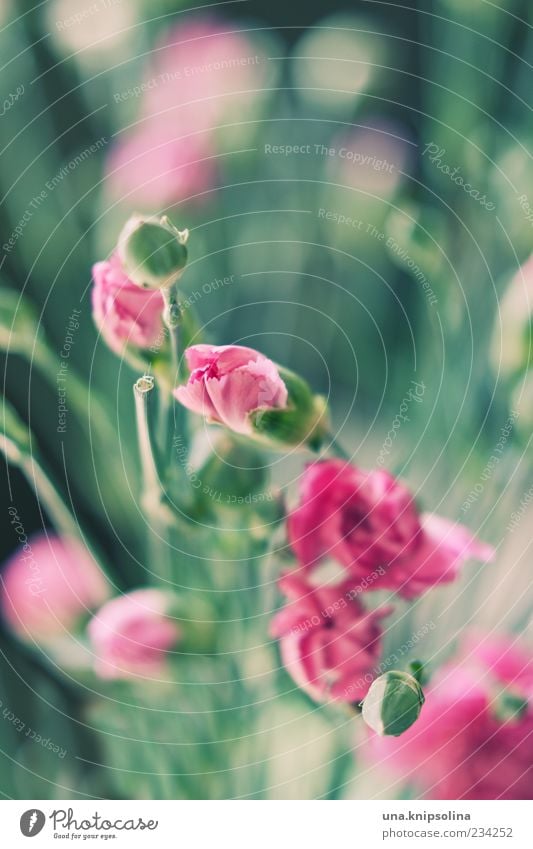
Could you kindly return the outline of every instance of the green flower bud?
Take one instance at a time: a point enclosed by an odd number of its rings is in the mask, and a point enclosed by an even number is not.
[[[250,413],[249,418],[254,435],[263,441],[270,442],[278,442],[284,445],[297,445],[306,446],[314,450],[318,450],[326,438],[329,428],[329,419],[326,399],[322,396],[313,394],[307,382],[294,373],[282,367],[277,366],[278,372],[288,391],[287,407],[283,408],[270,408],[254,410]]]
[[[186,266],[188,253],[186,245],[189,235],[187,230],[178,231],[166,216],[159,218],[134,215],[126,223],[120,234],[117,247],[120,259],[129,278],[140,287],[154,289],[165,289],[175,284],[182,274]]]
[[[419,683],[411,674],[397,670],[391,670],[375,680],[371,686],[363,702],[362,709],[362,715],[365,722],[369,726],[381,736],[399,736],[412,726],[417,719],[424,703],[424,696]]]

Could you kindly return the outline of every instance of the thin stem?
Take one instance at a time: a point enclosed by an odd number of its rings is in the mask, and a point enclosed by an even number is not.
[[[93,544],[86,539],[75,517],[63,499],[54,483],[34,453],[30,453],[4,433],[0,438],[0,449],[6,458],[7,462],[19,468],[35,493],[40,508],[42,506],[58,533],[81,541],[89,550],[105,575],[105,571],[102,567],[103,561]]]
[[[169,448],[169,420],[172,395],[167,391],[166,387],[159,386],[158,398],[159,402],[158,409],[158,444],[161,455],[166,456]]]
[[[179,304],[176,284],[160,289],[164,302],[163,320],[169,332],[171,346],[172,362],[172,368],[175,377],[178,373],[181,353],[180,350],[179,327],[181,318],[181,309]]]
[[[76,521],[49,477],[37,460],[29,455],[23,455],[20,462],[19,467],[34,490],[37,496],[58,532],[71,537],[80,537],[80,530]]]
[[[68,392],[68,398],[82,426],[88,434],[93,430],[98,441],[104,445],[112,445],[116,438],[116,431],[101,400],[91,388],[69,367],[68,376],[69,387]],[[56,387],[60,364],[59,359],[55,357],[45,343],[38,341],[35,346],[32,361],[46,378]],[[90,404],[92,408],[92,414],[89,419],[88,399],[90,391]]]
[[[175,284],[161,290],[165,305],[163,315],[163,319],[168,330],[171,344],[171,351],[173,380],[178,379],[182,365],[181,334],[181,325],[183,316],[181,307],[179,303],[177,285]],[[185,409],[179,404],[177,408],[170,403],[172,395],[165,385],[159,390],[167,396],[162,399],[160,410],[160,425],[161,444],[165,455],[170,448],[171,441],[170,436],[172,427],[172,435],[177,432],[182,443],[188,452],[189,444],[188,424]],[[181,475],[185,483],[186,474]]]
[[[169,507],[164,502],[164,494],[152,443],[148,411],[149,397],[155,385],[153,376],[145,375],[136,381],[134,389],[138,442],[143,477],[141,504],[149,522],[148,533],[148,555],[150,568],[157,571],[165,581],[171,580],[171,566],[168,536],[168,530],[173,518]]]
[[[156,504],[161,502],[162,492],[157,465],[153,451],[148,418],[148,398],[154,387],[154,378],[148,375],[144,375],[135,382],[134,389],[138,442],[143,478],[143,501]]]

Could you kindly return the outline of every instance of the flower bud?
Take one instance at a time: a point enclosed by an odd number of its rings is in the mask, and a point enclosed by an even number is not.
[[[192,411],[205,417],[209,422],[223,424],[232,431],[269,443],[276,442],[285,445],[306,445],[313,449],[319,448],[328,431],[326,399],[313,394],[308,384],[294,373],[277,365],[256,350],[237,345],[215,346],[201,344],[189,347],[184,353],[190,373],[187,383],[173,391],[178,401]]]
[[[278,367],[278,372],[287,389],[287,402],[285,408],[261,408],[251,412],[249,418],[253,434],[258,438],[276,442],[286,445],[305,445],[313,450],[318,450],[327,436],[329,423],[326,399],[320,395],[315,395],[305,380],[285,368]]]
[[[186,265],[188,253],[186,243],[189,235],[187,230],[178,231],[166,216],[159,218],[134,215],[126,223],[120,234],[117,247],[121,262],[130,280],[139,286],[151,289],[164,289],[173,285],[181,276]]]
[[[371,686],[363,702],[362,709],[362,715],[365,722],[369,726],[381,736],[399,736],[415,723],[418,718],[424,701],[424,696],[419,683],[411,674],[397,670],[390,670],[375,680]]]

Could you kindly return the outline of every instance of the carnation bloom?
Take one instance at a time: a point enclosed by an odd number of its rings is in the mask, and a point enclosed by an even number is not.
[[[95,655],[95,671],[103,679],[117,679],[158,674],[164,670],[167,654],[180,639],[181,632],[175,621],[170,616],[171,597],[165,592],[154,589],[141,589],[110,600],[95,615],[89,624],[89,635]]]
[[[151,347],[160,340],[163,329],[162,315],[164,307],[161,292],[142,289],[127,277],[117,255],[113,254],[109,260],[96,263],[93,267],[93,278],[92,303],[94,320],[103,337],[111,349],[117,354],[121,354],[126,344],[142,349]]]
[[[424,690],[426,701],[418,721],[399,738],[371,736],[367,744],[367,755],[405,780],[412,780],[428,799],[533,799],[533,662],[529,654],[516,647],[507,638],[489,636],[466,642],[460,656],[443,667]]]
[[[91,610],[103,603],[109,593],[107,581],[87,549],[79,542],[73,539],[47,535],[43,533],[29,538],[21,549],[12,555],[2,572],[1,579],[2,588],[1,599],[2,614],[11,629],[23,638],[37,640],[61,636],[72,631]]]
[[[287,401],[287,389],[274,363],[263,355],[252,349],[235,345],[215,346],[202,344],[189,347],[185,353],[188,366],[191,373],[187,384],[174,390],[175,398],[187,408],[211,421],[223,424],[237,433],[250,435],[252,430],[248,415],[255,410],[286,407]]]
[[[301,502],[288,518],[288,532],[291,545],[302,565],[309,568],[327,556],[335,559],[357,578],[373,577],[372,589],[393,589],[406,598],[413,598],[429,587],[454,580],[463,562],[471,557],[486,561],[490,560],[494,553],[491,547],[479,541],[464,527],[432,514],[419,514],[414,500],[408,489],[385,470],[365,471],[340,460],[312,463],[304,472],[300,488]],[[373,572],[381,567],[379,574]]]
[[[271,635],[280,640],[282,662],[298,686],[318,701],[330,699],[358,704],[364,697],[377,671],[381,649],[381,631],[380,620],[392,612],[390,606],[368,612],[357,599],[358,590],[350,579],[335,586],[313,587],[293,573],[283,576],[279,586],[289,599],[289,603],[276,614],[271,623]]]

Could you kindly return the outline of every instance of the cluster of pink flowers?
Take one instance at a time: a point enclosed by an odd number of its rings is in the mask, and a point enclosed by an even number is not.
[[[381,669],[383,620],[394,612],[391,604],[372,604],[374,591],[384,590],[410,600],[433,588],[456,579],[468,558],[491,561],[494,549],[477,539],[467,528],[431,513],[420,512],[409,489],[384,469],[367,471],[340,459],[321,459],[307,466],[300,480],[299,502],[286,516],[287,539],[298,564],[279,579],[279,588],[286,601],[271,622],[271,635],[279,640],[282,662],[297,685],[313,699],[361,704]],[[306,383],[250,347],[199,344],[184,351],[189,378],[174,390],[175,399],[192,412],[241,436],[282,438],[288,444],[300,444],[299,420],[307,417],[313,433],[322,408]],[[63,588],[64,572],[48,568],[50,587],[57,581],[55,617],[73,627],[89,613],[88,637],[96,674],[105,679],[163,676],[169,654],[183,641],[182,627],[172,615],[172,595],[153,589],[138,590],[107,601],[96,593],[81,593],[76,606]],[[419,735],[430,762],[427,772],[421,767],[421,781],[440,783],[434,793],[444,798],[450,791],[431,748],[459,732],[462,747],[444,746],[451,772],[459,752],[479,738],[487,759],[473,758],[471,771],[463,768],[464,794],[494,794],[496,785],[473,781],[480,762],[491,767],[509,741],[521,742],[531,720],[528,708],[507,723],[491,710],[493,684],[473,687],[470,699],[455,684],[463,679],[454,666],[452,686],[441,684],[450,674],[446,667],[431,687],[422,718],[407,734]],[[164,297],[158,289],[144,289],[129,279],[117,254],[94,266],[93,312],[97,326],[111,349],[121,355],[126,348],[148,349],[164,336]],[[6,571],[3,606],[13,622],[23,620],[30,631],[39,627],[43,608],[20,589],[22,576]],[[490,663],[493,679],[502,680],[517,668],[508,658],[505,664]],[[531,695],[532,674],[515,675],[514,693]],[[511,758],[503,782],[522,786],[514,776],[521,759]],[[325,581],[322,566],[334,560],[337,566],[335,580]],[[462,731],[471,718],[476,733],[472,737]],[[441,722],[448,702],[454,722]],[[411,753],[409,764],[418,770],[421,761]],[[425,733],[434,723],[439,726],[439,734]],[[391,763],[403,751],[391,749]],[[270,424],[258,427],[261,416]],[[69,599],[59,611],[61,599]],[[471,677],[470,666],[463,674]]]
[[[367,757],[388,769],[403,781],[409,781],[429,799],[533,799],[533,664],[530,654],[503,637],[480,636],[466,641],[458,657],[448,663],[437,672],[425,692],[426,701],[419,720],[399,738],[371,736],[367,744]]]
[[[300,503],[287,518],[288,537],[300,568],[280,581],[280,589],[291,602],[273,619],[272,634],[280,640],[282,659],[295,682],[315,698],[357,702],[363,698],[378,667],[381,644],[380,620],[392,609],[367,610],[358,597],[361,592],[386,589],[412,600],[427,589],[455,579],[467,558],[489,561],[493,555],[491,547],[479,541],[464,527],[432,514],[420,514],[409,490],[385,470],[364,471],[342,460],[323,460],[307,467],[300,482]],[[202,344],[187,348],[185,355],[190,374],[188,381],[174,391],[176,399],[190,410],[239,434],[251,435],[250,413],[262,409],[286,409],[289,403],[287,388],[275,364],[256,350],[240,346],[214,346]],[[115,256],[108,262],[95,265],[93,299],[96,323],[112,348],[117,351],[126,343],[147,347],[161,331],[161,293],[142,290],[126,278]],[[336,586],[316,587],[316,569],[326,558],[336,560],[344,570],[343,581]]]
[[[89,646],[95,671],[99,677],[109,679],[162,675],[165,669],[167,653],[180,642],[181,629],[171,615],[172,595],[156,589],[142,589],[109,599],[111,587],[86,548],[77,540],[40,534],[27,541],[22,552],[13,555],[2,571],[0,605],[3,617],[13,631],[24,640],[37,641],[44,646],[51,645],[59,639],[68,639],[72,634],[81,635],[88,619]]]
[[[271,633],[280,640],[282,661],[297,684],[315,698],[360,703],[378,670],[381,650],[381,620],[393,610],[390,606],[368,610],[358,596],[383,588],[411,600],[428,589],[455,579],[467,558],[489,561],[493,555],[492,548],[477,540],[466,528],[432,514],[420,513],[409,490],[385,470],[364,471],[342,460],[322,460],[307,467],[300,482],[300,503],[286,518],[289,541],[300,566],[293,573],[283,577],[278,584],[290,602],[273,619]],[[250,415],[259,410],[288,410],[293,402],[276,364],[255,350],[238,345],[218,346],[199,344],[184,351],[190,378],[173,392],[179,402],[193,412],[242,435],[253,435]],[[93,302],[96,323],[112,348],[118,353],[126,343],[147,348],[161,332],[162,295],[158,291],[144,290],[127,279],[115,255],[107,262],[95,264]],[[324,560],[334,560],[343,568],[342,580],[335,585],[318,586],[317,569]]]
[[[419,513],[412,495],[404,485],[384,470],[364,471],[342,460],[324,460],[307,467],[300,482],[300,503],[288,516],[287,526],[290,545],[300,564],[293,576],[280,580],[280,589],[291,601],[273,620],[272,633],[281,640],[281,652],[284,663],[298,685],[317,698],[354,702],[363,698],[376,671],[376,658],[380,655],[379,636],[375,623],[384,611],[367,611],[357,597],[383,588],[412,600],[428,589],[456,578],[463,563],[470,557],[489,562],[494,553],[491,547],[479,541],[465,528],[436,515]],[[320,589],[316,587],[317,566],[330,558],[342,566],[343,578],[338,585]],[[326,613],[315,610],[311,628],[299,628],[289,624],[305,621],[317,605]],[[337,599],[340,615],[336,615],[332,598]]]
[[[242,114],[249,114],[263,87],[267,64],[262,56],[258,56],[258,47],[245,33],[237,31],[213,17],[192,18],[176,26],[152,52],[145,79],[139,89],[142,93],[140,118],[134,128],[124,135],[112,151],[107,164],[108,175],[107,184],[114,196],[142,203],[152,208],[161,208],[184,199],[193,200],[214,187],[216,175],[216,157],[219,151],[219,126],[234,121],[242,121]]]

